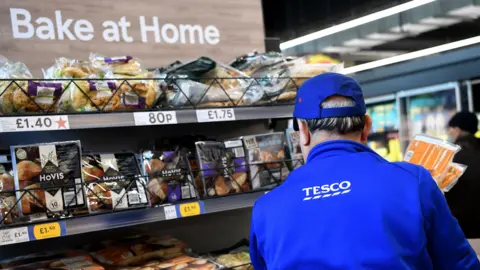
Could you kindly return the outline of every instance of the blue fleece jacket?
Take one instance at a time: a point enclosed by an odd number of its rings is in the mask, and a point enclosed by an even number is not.
[[[315,146],[311,151],[305,165],[292,172],[284,184],[260,198],[256,203],[253,210],[251,228],[251,257],[255,270],[270,269],[320,269],[324,270],[337,269],[379,269],[392,270],[415,269],[423,270],[436,269],[454,270],[459,269],[478,270],[480,266],[477,256],[465,238],[456,220],[452,217],[443,195],[430,175],[428,171],[419,166],[406,163],[389,163],[364,145],[351,141],[330,141]]]

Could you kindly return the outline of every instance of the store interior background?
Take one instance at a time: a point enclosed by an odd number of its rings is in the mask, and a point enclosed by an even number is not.
[[[368,104],[368,113],[373,117],[373,129],[369,139],[370,146],[383,156],[392,161],[399,161],[408,142],[415,134],[422,133],[446,139],[446,123],[457,110],[471,110],[480,115],[480,44],[462,48],[353,74],[363,87]],[[323,39],[309,42],[283,51],[289,55],[325,54],[341,61],[348,67],[420,50],[473,37],[480,35],[480,0],[437,0],[431,4],[413,9],[394,16],[340,32]],[[107,239],[113,235],[123,235],[146,231],[171,234],[188,242],[196,250],[202,252],[228,246],[249,235],[251,207],[239,210],[221,212],[192,218],[158,222],[83,235],[19,244],[11,248],[0,247],[1,257],[30,253],[44,246],[54,246],[68,248],[81,244]],[[375,0],[262,0],[266,49],[279,51],[281,43],[373,12],[404,3],[409,1]],[[173,125],[161,129],[146,127],[131,129],[110,128],[96,131],[97,140],[87,140],[90,134],[87,130],[62,132],[33,132],[26,134],[6,134],[0,145],[4,147],[18,142],[27,143],[80,139],[87,148],[95,148],[99,151],[114,151],[117,145],[122,144],[125,150],[134,150],[151,145],[153,140],[165,134],[191,134],[191,126]],[[221,138],[231,138],[239,135],[262,133],[270,130],[284,131],[288,124],[288,120],[260,120],[256,121],[228,123],[220,125],[199,124],[194,127],[198,132],[208,135],[221,134]]]

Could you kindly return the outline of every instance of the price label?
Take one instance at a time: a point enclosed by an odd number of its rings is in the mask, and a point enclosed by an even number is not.
[[[135,112],[134,115],[135,126],[154,125],[178,124],[177,123],[176,111],[162,111],[160,112]]]
[[[66,235],[66,228],[64,220],[59,222],[55,222],[40,224],[32,225],[30,228],[31,232],[32,230],[31,236],[32,240],[38,240],[58,237]]]
[[[178,218],[177,217],[177,212],[175,204],[170,206],[165,206],[164,209],[165,216],[167,220],[174,219]]]
[[[35,131],[58,130],[65,130],[70,129],[68,116],[64,115],[58,116],[44,116],[14,117],[10,117],[0,118],[0,130],[3,132],[20,132]]]
[[[202,212],[200,204],[198,202],[194,202],[192,203],[186,203],[179,205],[179,207],[180,213],[182,217],[186,217],[200,215]]]
[[[201,201],[197,202],[185,203],[182,204],[167,206],[164,207],[165,216],[167,220],[171,219],[175,219],[177,218],[194,216],[199,215],[205,213],[204,205],[205,204]]]
[[[227,108],[225,109],[208,109],[196,110],[196,113],[198,122],[210,122],[229,121],[234,121],[235,119],[235,113],[233,108]]]
[[[0,231],[0,246],[2,245],[6,245],[18,243],[27,242],[30,240],[29,235],[28,228],[26,227],[21,227],[19,228],[7,229]]]

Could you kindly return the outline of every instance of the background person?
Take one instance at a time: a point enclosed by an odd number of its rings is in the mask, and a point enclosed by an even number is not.
[[[326,73],[306,81],[298,91],[293,115],[297,118],[302,148],[306,163],[291,173],[282,185],[260,198],[255,204],[252,215],[250,246],[253,265],[256,270],[267,269],[356,269],[386,269],[390,270],[417,269],[421,270],[432,269],[480,269],[477,257],[448,208],[445,198],[428,171],[419,166],[406,163],[390,163],[364,145],[371,127],[371,119],[367,114],[361,88],[355,80],[343,75],[332,73]]]
[[[446,198],[452,213],[457,219],[463,231],[467,238],[480,238],[480,169],[480,142],[474,135],[478,130],[478,120],[475,114],[468,112],[459,112],[451,118],[448,124],[448,133],[450,140],[461,147],[460,152],[456,154],[453,161],[467,166],[466,170],[457,183],[449,192],[445,193]]]

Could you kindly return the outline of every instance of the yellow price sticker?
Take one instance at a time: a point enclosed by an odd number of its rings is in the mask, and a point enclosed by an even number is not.
[[[188,203],[180,204],[179,207],[179,211],[182,217],[186,217],[199,215],[203,213],[202,208],[199,202],[191,202],[193,203]]]
[[[62,234],[62,228],[60,222],[53,222],[51,223],[47,223],[34,225],[33,230],[34,237],[38,240],[51,238],[60,237]]]

